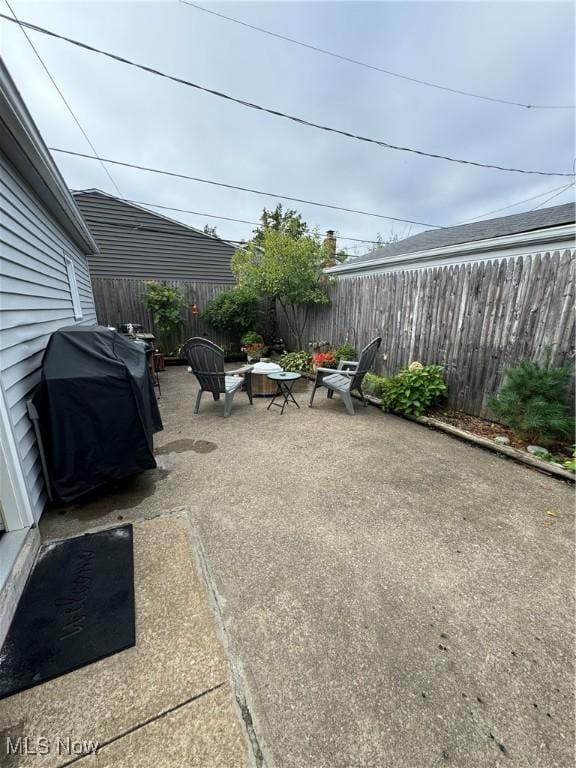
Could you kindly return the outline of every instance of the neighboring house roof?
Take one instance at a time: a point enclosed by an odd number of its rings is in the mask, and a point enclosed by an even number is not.
[[[79,208],[99,248],[99,254],[89,258],[90,271],[93,277],[113,278],[190,280],[202,282],[232,283],[231,259],[236,247],[221,239],[138,205],[113,196],[96,189],[73,192]]]
[[[75,244],[86,254],[97,252],[97,246],[84,222],[71,194],[36,126],[16,86],[2,60],[0,58],[0,149],[34,191],[45,207]]]
[[[338,272],[348,272],[371,271],[372,267],[384,267],[389,263],[402,260],[408,263],[410,254],[421,254],[424,258],[445,255],[456,256],[460,253],[467,252],[471,254],[499,250],[504,246],[509,247],[525,243],[545,242],[548,237],[573,238],[576,207],[573,202],[538,210],[439,229],[429,230],[374,250],[349,261],[331,271]]]

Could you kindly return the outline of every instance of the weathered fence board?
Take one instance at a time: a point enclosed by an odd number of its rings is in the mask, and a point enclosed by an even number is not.
[[[444,366],[449,389],[449,405],[477,415],[486,415],[486,396],[499,387],[504,369],[521,358],[539,359],[549,347],[554,361],[561,362],[574,355],[575,336],[576,260],[570,250],[500,260],[373,275],[336,280],[328,289],[332,302],[330,307],[315,307],[310,312],[305,338],[338,344],[349,341],[359,349],[377,334],[383,337],[382,354],[377,364],[377,372],[387,376],[414,360]],[[278,317],[281,334],[293,349],[295,342],[280,311]]]
[[[145,288],[145,280],[92,278],[92,283],[97,316],[99,323],[116,327],[129,322],[142,324],[146,330],[153,329],[152,319],[144,304],[143,295]],[[184,312],[184,324],[180,332],[167,335],[164,342],[165,350],[168,354],[176,349],[184,340],[194,336],[206,336],[223,348],[229,347],[232,341],[228,334],[217,331],[203,321],[201,314],[210,300],[230,286],[219,284],[185,281],[168,281],[167,285],[178,290],[186,299],[187,307]],[[192,315],[191,308],[195,303],[201,315]]]

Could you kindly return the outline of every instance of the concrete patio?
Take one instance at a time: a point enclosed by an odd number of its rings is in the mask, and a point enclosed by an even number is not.
[[[45,513],[40,526],[44,541],[135,520],[135,535],[144,550],[136,575],[137,589],[148,595],[141,646],[0,703],[0,730],[66,731],[110,743],[95,757],[82,757],[80,763],[113,766],[237,766],[249,764],[280,768],[479,766],[547,767],[572,765],[574,750],[573,636],[574,532],[573,486],[369,406],[349,418],[337,397],[331,401],[318,394],[314,409],[305,408],[307,382],[294,391],[302,409],[266,409],[267,401],[237,396],[230,419],[222,419],[223,405],[205,397],[198,416],[192,414],[196,382],[181,366],[161,374],[164,431],[156,436],[158,467],[92,502]],[[65,765],[67,760],[30,759],[6,765]],[[147,653],[145,665],[124,661]]]

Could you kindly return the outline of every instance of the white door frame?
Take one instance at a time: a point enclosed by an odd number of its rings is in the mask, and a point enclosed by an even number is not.
[[[30,528],[35,522],[15,439],[3,387],[0,380],[0,504],[4,525],[7,532]]]

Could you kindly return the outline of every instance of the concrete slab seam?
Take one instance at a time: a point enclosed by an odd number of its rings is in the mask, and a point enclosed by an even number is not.
[[[187,510],[186,519],[188,525],[192,547],[198,569],[206,586],[210,604],[215,617],[218,633],[224,647],[225,653],[229,663],[235,700],[248,744],[252,755],[255,768],[275,768],[272,759],[265,746],[263,738],[253,715],[254,709],[249,692],[249,687],[247,683],[247,675],[240,660],[235,652],[233,642],[225,622],[222,607],[223,601],[219,594],[206,557],[198,528],[195,524],[191,510]]]

